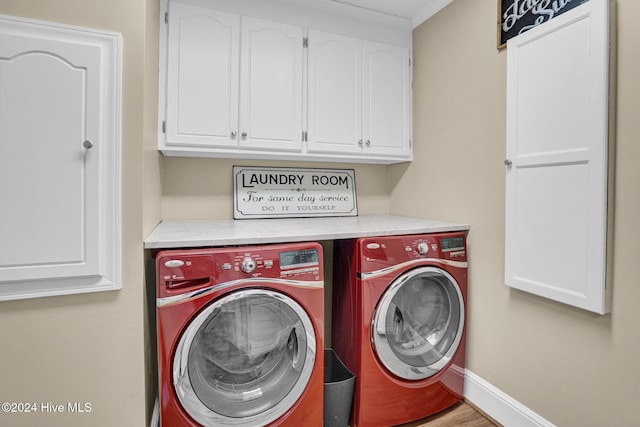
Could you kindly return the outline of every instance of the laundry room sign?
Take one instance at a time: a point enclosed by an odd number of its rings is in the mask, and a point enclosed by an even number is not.
[[[234,219],[266,218],[309,217],[357,216],[357,209],[355,183],[355,173],[353,169],[316,169],[233,166],[234,194]]]

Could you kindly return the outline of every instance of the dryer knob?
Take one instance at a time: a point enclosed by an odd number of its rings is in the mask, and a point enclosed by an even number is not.
[[[251,273],[255,270],[256,266],[256,262],[250,257],[245,257],[247,258],[244,258],[240,266],[242,271],[248,274]]]
[[[428,244],[425,242],[419,242],[417,246],[418,253],[422,255],[425,255],[429,250]]]

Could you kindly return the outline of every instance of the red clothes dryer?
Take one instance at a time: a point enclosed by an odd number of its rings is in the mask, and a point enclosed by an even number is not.
[[[322,247],[316,243],[162,251],[156,257],[157,285],[156,315],[157,323],[160,421],[162,427],[203,426],[323,426],[324,300]]]
[[[466,241],[464,233],[434,234],[380,237],[336,241],[334,248],[334,278],[333,287],[332,346],[342,361],[356,376],[351,425],[355,427],[387,426],[410,422],[436,413],[458,402],[463,397],[465,350],[465,318],[467,275]]]

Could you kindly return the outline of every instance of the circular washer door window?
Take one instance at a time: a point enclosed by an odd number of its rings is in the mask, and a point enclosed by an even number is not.
[[[383,365],[394,374],[401,378],[409,380],[418,380],[430,377],[446,366],[459,346],[464,326],[464,312],[463,297],[459,286],[453,277],[445,271],[434,267],[422,267],[407,272],[393,281],[381,298],[372,319],[372,340],[376,354]]]
[[[302,394],[312,373],[315,360],[316,344],[312,322],[302,307],[285,295],[274,291],[251,289],[235,292],[214,301],[193,319],[184,332],[178,344],[173,362],[173,383],[182,406],[193,419],[206,426],[232,425],[237,426],[262,426],[275,421],[292,407]]]

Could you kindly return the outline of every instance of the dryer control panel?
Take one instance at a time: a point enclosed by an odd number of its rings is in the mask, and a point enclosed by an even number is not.
[[[466,261],[466,246],[465,235],[462,233],[449,234],[444,234],[413,236],[415,239],[409,239],[410,243],[405,241],[405,251],[410,253],[417,258],[433,258],[458,261]]]
[[[283,279],[301,281],[323,281],[322,247],[316,243],[299,243],[261,246],[175,250],[160,251],[156,257],[156,265],[158,293],[166,296],[207,287],[248,279]]]
[[[411,261],[418,260],[439,260],[465,262],[467,261],[465,234],[460,232],[443,233],[416,235],[374,237],[362,239],[360,249],[362,256],[360,271],[373,271]]]

